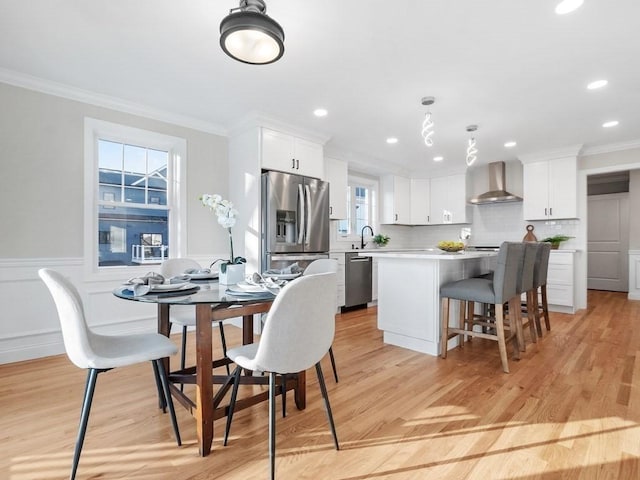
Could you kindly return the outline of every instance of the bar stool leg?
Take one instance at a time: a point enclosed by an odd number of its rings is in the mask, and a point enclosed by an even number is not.
[[[505,338],[504,323],[504,308],[502,304],[498,304],[500,305],[495,305],[495,322],[496,326],[497,338],[499,349],[501,361],[504,373],[509,373],[508,361]],[[518,350],[516,347],[516,353]]]
[[[468,302],[460,300],[459,303],[459,318],[458,320],[460,330],[466,330],[466,314]],[[459,335],[458,343],[459,347],[463,348],[467,337],[466,335]]]
[[[533,343],[537,343],[537,337],[535,319],[535,313],[534,290],[529,290],[526,295],[527,295],[527,301],[526,306],[527,312],[527,316],[531,339]]]
[[[541,286],[542,300],[542,305],[543,315],[545,320],[545,324],[547,331],[551,330],[550,324],[548,307],[547,298],[547,291],[546,284]]]
[[[441,333],[441,339],[440,354],[442,358],[446,358],[447,356],[448,333],[449,315],[450,299],[446,297],[442,297],[442,302]]]
[[[518,351],[526,351],[522,322],[521,309],[521,304],[520,297],[519,295],[509,300],[509,321],[511,329],[515,329],[518,346]]]

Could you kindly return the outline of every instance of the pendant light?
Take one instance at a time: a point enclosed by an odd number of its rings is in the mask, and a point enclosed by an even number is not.
[[[430,111],[428,111],[425,116],[422,126],[421,134],[423,138],[425,145],[429,147],[433,146],[434,124],[431,118],[432,116]],[[427,97],[423,97],[421,104],[427,106],[431,105],[435,102],[435,98],[431,96]]]
[[[466,162],[467,166],[471,166],[475,162],[477,158],[477,153],[478,151],[476,147],[476,141],[473,135],[468,139],[468,143],[466,153]],[[476,131],[478,127],[477,125],[470,125],[466,127],[466,131],[471,133]]]
[[[274,20],[266,15],[266,3],[262,0],[240,0],[238,8],[231,9],[229,15],[224,18],[220,25],[220,46],[226,54],[238,61],[249,64],[268,64],[277,61],[284,54],[284,32],[281,26]]]

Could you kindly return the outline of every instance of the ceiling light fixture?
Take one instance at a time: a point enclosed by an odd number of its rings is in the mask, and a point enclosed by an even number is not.
[[[509,148],[515,147],[518,144],[514,141],[509,141],[504,144],[504,147]]]
[[[431,118],[431,112],[428,111],[425,116],[422,126],[421,134],[423,138],[425,145],[429,147],[433,146],[434,124]],[[435,98],[431,96],[427,97],[422,97],[422,105],[428,106],[433,104],[435,102]]]
[[[603,87],[607,85],[608,81],[603,79],[601,80],[597,80],[592,82],[587,85],[587,89],[592,90],[598,89]]]
[[[615,120],[611,121],[604,122],[602,126],[605,128],[610,128],[619,125],[619,121]]]
[[[262,0],[240,0],[238,8],[231,9],[229,15],[224,18],[220,25],[220,46],[226,54],[238,61],[249,64],[268,64],[277,61],[284,54],[284,32],[281,26],[274,20],[266,15],[266,3]]]
[[[322,108],[319,108],[315,110],[313,112],[316,117],[324,117],[328,115],[328,111],[326,109]]]
[[[436,162],[439,162],[443,160],[445,158],[442,156],[437,156],[432,159]]]
[[[476,147],[476,140],[472,135],[468,140],[468,144],[466,154],[466,162],[467,166],[471,166],[477,160],[477,155],[476,155],[478,151]],[[475,132],[479,126],[475,125],[470,125],[466,127],[466,132]]]
[[[390,144],[394,144],[398,143],[398,139],[394,137],[391,137],[386,139],[386,143]]]
[[[583,0],[563,0],[557,5],[555,9],[555,13],[559,15],[563,15],[571,12],[579,8],[583,4]]]

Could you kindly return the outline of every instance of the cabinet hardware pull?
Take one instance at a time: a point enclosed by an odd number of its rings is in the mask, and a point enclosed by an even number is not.
[[[545,210],[544,215],[547,216],[547,208],[545,208]]]
[[[292,167],[290,168],[295,169],[295,160],[296,159],[292,158]]]
[[[299,160],[296,159],[296,169],[299,170]]]
[[[552,213],[552,207],[550,207],[549,210],[549,216],[550,216],[554,215]]]
[[[332,214],[333,213],[332,210],[332,206],[330,206],[330,210],[329,213]]]
[[[398,214],[395,214],[395,221],[399,220],[398,219]]]

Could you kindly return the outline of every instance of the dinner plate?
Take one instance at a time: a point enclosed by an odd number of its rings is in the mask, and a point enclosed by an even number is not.
[[[155,284],[150,286],[149,292],[152,293],[180,292],[182,291],[189,290],[199,287],[193,284],[187,283],[182,283],[180,284]]]
[[[220,276],[218,272],[213,272],[211,273],[202,273],[184,274],[184,276],[191,280],[205,280],[216,279]]]
[[[263,277],[267,277],[272,278],[278,280],[289,280],[294,279],[298,277],[303,274],[300,272],[296,273],[284,273],[280,274],[274,273],[265,273],[264,272]]]
[[[235,292],[244,293],[263,293],[268,291],[265,286],[259,285],[253,285],[243,281],[238,283],[234,285],[230,285],[227,290]]]

